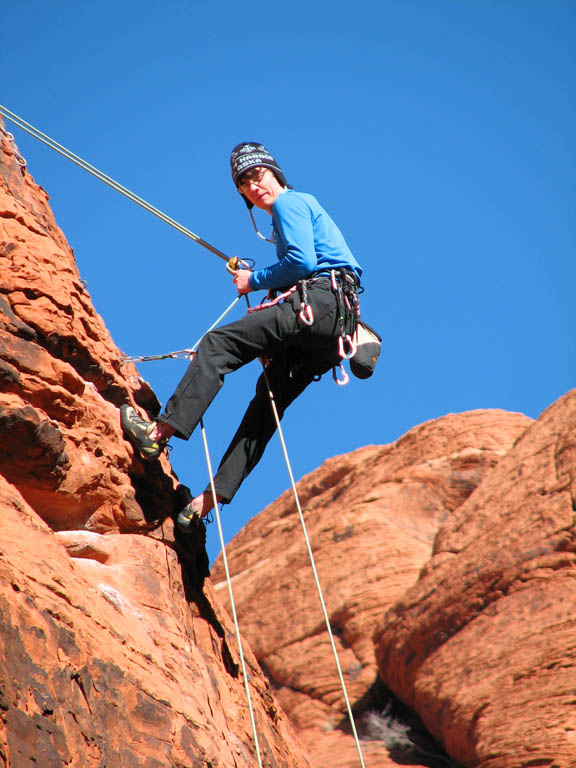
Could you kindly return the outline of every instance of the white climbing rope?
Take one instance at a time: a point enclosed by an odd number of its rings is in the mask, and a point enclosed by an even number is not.
[[[32,125],[4,106],[0,104],[0,114],[12,122],[26,132],[100,180],[143,208],[225,261],[229,263],[229,257],[184,226],[113,179]]]
[[[226,552],[222,525],[212,467],[203,419],[200,420],[202,438],[209,477],[213,503],[217,524],[223,561],[232,613],[236,634],[243,678],[246,693],[258,763],[259,768],[262,768],[259,743],[256,725],[245,662],[241,637],[237,616]]]
[[[280,441],[290,480],[291,486],[297,509],[305,541],[326,626],[339,677],[354,738],[361,766],[365,768],[363,756],[352,710],[335,643],[325,602],[305,521],[289,457],[273,392],[270,386],[265,367],[263,367],[264,375]]]

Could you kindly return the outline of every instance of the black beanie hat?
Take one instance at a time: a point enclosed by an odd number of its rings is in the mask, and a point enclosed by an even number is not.
[[[262,167],[269,168],[275,175],[281,185],[288,187],[287,183],[282,170],[274,158],[268,151],[264,145],[254,142],[242,142],[233,148],[230,159],[233,182],[237,187],[239,179],[242,174],[255,167]],[[242,195],[249,208],[252,208],[252,204]]]

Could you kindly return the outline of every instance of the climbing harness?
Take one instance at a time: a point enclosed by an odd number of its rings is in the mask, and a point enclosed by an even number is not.
[[[357,353],[357,345],[354,339],[360,326],[360,308],[358,296],[358,290],[355,279],[348,270],[341,270],[330,270],[330,282],[332,291],[336,297],[339,329],[338,350],[341,361],[338,365],[333,367],[332,375],[335,382],[338,386],[346,386],[349,382],[349,376],[341,362],[347,360],[351,361]],[[310,326],[314,323],[314,315],[312,307],[308,300],[308,286],[320,279],[318,276],[300,281],[286,290],[280,293],[274,290],[268,292],[267,297],[259,304],[251,307],[248,302],[247,313],[249,314],[272,307],[285,300],[297,292],[300,299],[300,304],[298,317],[303,324]],[[346,326],[347,320],[352,326],[352,333],[346,333]]]
[[[0,113],[28,133],[170,225],[226,262],[228,271],[233,272],[246,263],[236,257],[232,259],[174,220],[41,132],[0,104]],[[263,373],[301,525],[326,626],[361,766],[365,768],[361,747],[343,674],[337,651],[301,505],[274,396],[268,378],[265,364],[263,362]],[[236,634],[241,665],[259,768],[262,768],[259,743],[248,678],[228,565],[216,491],[204,424],[201,419],[201,429],[222,554]],[[341,271],[340,280],[332,273],[331,278],[338,302],[342,358],[349,357],[354,345],[351,336],[345,334],[346,312],[353,312],[356,319],[359,314],[359,309],[356,286],[352,286],[345,271]],[[202,336],[192,348],[158,355],[123,357],[120,364],[180,357],[192,357],[201,340]],[[298,290],[301,299],[300,318],[304,324],[311,325],[314,319],[312,310],[307,300],[307,288],[310,281],[300,281],[290,294]],[[239,300],[239,295],[211,326],[211,331]],[[249,298],[245,296],[250,312]],[[280,296],[277,301],[283,300],[286,296]]]

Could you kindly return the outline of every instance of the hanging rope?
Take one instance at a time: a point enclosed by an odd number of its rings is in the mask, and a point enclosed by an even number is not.
[[[344,697],[354,739],[361,766],[365,768],[363,756],[348,693],[336,647],[328,613],[325,602],[305,521],[288,453],[283,431],[274,396],[267,373],[266,366],[262,363],[263,374],[272,410],[284,457],[297,510],[305,541],[319,599],[339,678]],[[247,309],[251,309],[249,297],[245,295]]]
[[[335,643],[325,602],[309,538],[289,457],[274,396],[270,385],[265,367],[263,367],[264,376],[285,461],[305,541],[323,614],[342,690],[361,766],[365,768],[362,752],[353,714]]]
[[[258,736],[249,686],[240,631],[237,616],[226,552],[222,525],[210,456],[208,446],[205,428],[201,418],[200,424],[205,455],[209,477],[220,542],[222,556],[226,577],[229,597],[236,634],[243,677],[252,727],[254,740],[259,768],[262,768]]]
[[[26,132],[63,156],[140,206],[214,254],[229,263],[229,257],[184,226],[122,185],[39,130],[4,106],[0,104],[0,113],[6,118]]]

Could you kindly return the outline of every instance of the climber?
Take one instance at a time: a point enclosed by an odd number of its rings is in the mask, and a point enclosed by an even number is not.
[[[335,223],[312,195],[295,191],[286,181],[282,169],[264,146],[253,142],[244,142],[233,148],[231,156],[232,179],[252,215],[253,205],[271,215],[277,263],[261,269],[237,268],[233,279],[239,295],[267,288],[269,299],[242,318],[206,334],[179,385],[156,421],[146,421],[130,406],[121,406],[123,432],[143,458],[152,459],[161,454],[172,436],[188,439],[222,385],[225,375],[258,358],[265,362],[266,367],[257,384],[255,394],[221,462],[214,481],[218,502],[230,503],[242,482],[257,464],[276,427],[269,398],[268,381],[281,419],[287,406],[314,380],[341,362],[343,337],[349,339],[355,324],[353,307],[362,271]],[[213,507],[212,493],[209,487],[194,499],[178,514],[177,525],[184,532],[190,532]]]

